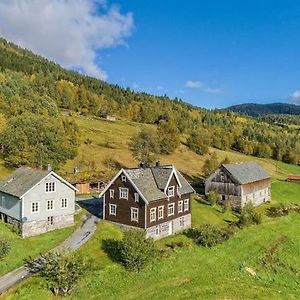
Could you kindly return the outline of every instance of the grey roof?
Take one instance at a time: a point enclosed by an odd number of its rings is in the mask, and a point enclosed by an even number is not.
[[[0,191],[18,197],[20,197],[25,194],[28,190],[34,186],[39,182],[47,175],[52,172],[50,171],[33,169],[25,167],[22,167],[17,169],[14,173],[9,176],[4,180],[0,182]]]
[[[154,167],[130,169],[125,169],[125,171],[143,195],[147,200],[149,202],[165,198],[167,197],[164,190],[168,182],[173,170],[177,175],[181,185],[181,188],[179,188],[179,193],[182,194],[193,193],[194,190],[184,177],[172,166],[161,166],[159,167]]]
[[[249,163],[225,164],[221,166],[226,169],[238,183],[243,184],[245,184],[262,180],[270,178],[269,174],[259,165],[257,163],[251,162]]]

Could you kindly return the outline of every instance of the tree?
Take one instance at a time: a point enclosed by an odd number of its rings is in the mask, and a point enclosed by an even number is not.
[[[203,155],[207,153],[209,148],[210,142],[210,136],[207,130],[203,129],[198,129],[200,130],[193,130],[191,134],[187,140],[187,146],[196,153],[200,155]]]
[[[90,269],[91,265],[91,261],[87,259],[83,256],[78,253],[58,252],[49,252],[49,253],[42,255],[38,258],[34,260],[30,258],[27,260],[25,265],[30,272],[35,273],[39,272],[41,277],[44,277],[46,280],[48,288],[56,295],[65,296],[71,294],[75,287],[80,277],[86,273]]]
[[[214,207],[218,200],[218,195],[215,191],[211,191],[208,196],[208,200],[211,206]]]
[[[156,159],[157,155],[159,152],[159,147],[157,139],[157,135],[155,131],[150,129],[147,129],[143,128],[140,133],[139,133],[134,137],[132,138],[131,143],[132,154],[133,158],[140,162],[144,162],[145,163],[150,164]]]
[[[180,136],[179,131],[172,120],[167,121],[162,119],[159,123],[158,128],[158,135],[160,148],[160,152],[164,154],[169,154],[171,153],[179,146],[180,142]]]
[[[11,248],[11,245],[9,241],[4,238],[1,237],[0,240],[0,259],[4,258],[7,255]]]
[[[208,177],[212,172],[216,170],[219,165],[216,152],[213,152],[205,161],[203,166],[202,169],[203,176]]]

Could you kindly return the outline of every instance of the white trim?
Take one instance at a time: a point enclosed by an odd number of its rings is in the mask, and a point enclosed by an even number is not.
[[[53,171],[51,171],[51,172],[47,174],[37,183],[25,192],[23,195],[19,196],[19,198],[22,198],[23,197],[38,185],[46,178],[51,175],[52,175],[64,183],[73,190],[77,192],[80,191],[71,184],[57,174]]]
[[[40,209],[40,202],[38,201],[33,201],[29,204],[32,204],[30,206],[30,210],[32,214],[38,213]],[[32,209],[32,205],[35,203],[39,204],[37,206],[37,211],[33,211]]]
[[[159,206],[158,209],[158,220],[165,218],[164,217],[164,206],[162,205],[163,206]],[[159,213],[160,215],[160,209],[162,209],[162,216],[160,217]]]
[[[54,200],[52,199],[47,199],[49,200],[45,200],[47,201],[46,204],[46,210],[49,211],[53,211],[54,209]],[[52,201],[50,202],[52,202],[52,208],[48,209],[48,202]]]
[[[184,202],[184,212],[189,211],[189,204],[190,206],[189,201],[190,203],[189,199],[185,199]],[[186,206],[187,203],[187,209],[186,209],[185,205]]]
[[[122,182],[126,182],[126,175],[122,174],[124,175],[121,175],[121,180]]]
[[[103,205],[102,210],[102,215],[104,221],[105,219],[105,204],[106,206],[105,201],[105,193],[103,196],[103,203],[102,207]]]
[[[156,217],[156,209],[157,211],[156,206],[155,208],[151,208],[150,211],[150,223],[153,222],[155,222],[157,218]],[[154,211],[154,218],[151,218],[151,215]]]
[[[45,182],[45,193],[52,193],[56,192],[56,183],[55,181],[51,181],[49,182]],[[53,186],[53,191],[52,189]],[[47,189],[48,187],[48,191]]]
[[[168,212],[167,216],[171,216],[175,215],[175,203],[169,203],[168,206]],[[170,207],[173,206],[173,213],[171,214],[169,214],[169,207]]]
[[[168,186],[167,191],[167,196],[170,197],[174,197],[175,195],[175,187],[173,184],[172,186]],[[172,194],[169,194],[169,190],[172,189]]]
[[[129,189],[125,187],[119,187],[119,199],[121,199],[128,200],[129,196]],[[125,197],[121,197],[121,194],[124,194],[122,193],[126,193],[127,196]]]
[[[114,189],[109,189],[110,199],[113,199],[114,197],[114,191],[115,193]]]
[[[145,210],[144,214],[145,222],[145,230],[147,227],[147,205],[145,205]]]
[[[69,203],[68,198],[64,197],[65,198],[61,198],[61,205],[61,209],[64,209],[68,208],[68,201]],[[62,203],[63,205],[63,200],[66,200],[66,206],[63,206]]]
[[[115,204],[111,204],[110,202],[109,207],[109,215],[111,215],[116,216],[117,212],[117,205]],[[111,208],[114,207],[115,211],[115,213],[111,213]]]
[[[182,213],[183,211],[183,207],[184,209],[183,204],[183,200],[179,200],[181,201],[178,201],[178,213]],[[179,210],[179,204],[181,204],[181,210]]]
[[[164,193],[167,194],[167,189],[170,183],[171,179],[173,176],[174,175],[178,183],[179,187],[182,187],[181,183],[178,177],[177,172],[174,167],[173,165],[172,167],[172,171],[168,180],[166,186],[164,190]]]
[[[126,176],[129,181],[133,186],[138,193],[139,193],[141,197],[144,201],[146,204],[150,204],[149,203],[145,197],[140,191],[129,176],[125,170],[125,169],[122,168],[109,183],[99,195],[99,198],[103,196],[105,193],[110,187],[114,182],[121,174],[123,172]]]
[[[131,222],[137,222],[138,224],[139,220],[139,208],[133,207],[131,207]],[[137,216],[136,220],[134,217],[133,219],[133,216],[134,210],[136,212]]]
[[[139,203],[139,193],[135,192],[134,195],[134,199],[136,203]]]

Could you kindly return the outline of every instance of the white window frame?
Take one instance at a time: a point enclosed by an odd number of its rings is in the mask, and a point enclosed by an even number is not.
[[[37,201],[33,202],[31,202],[31,213],[38,213],[39,211],[39,202]],[[33,209],[33,205],[36,205],[36,207],[38,209],[34,210]]]
[[[182,213],[183,211],[183,200],[180,200],[178,203],[178,213]]]
[[[158,220],[165,218],[164,217],[164,206],[159,206],[158,209]]]
[[[135,192],[134,195],[135,202],[137,202],[138,204],[139,200],[139,194]]]
[[[119,199],[123,199],[128,200],[128,196],[129,190],[128,188],[120,187],[119,190]],[[125,195],[126,193],[126,197]]]
[[[117,210],[117,205],[115,204],[109,204],[109,215],[111,215],[116,216]],[[111,210],[114,209],[114,212]]]
[[[189,211],[189,199],[185,199],[184,202],[184,212]]]
[[[66,208],[68,207],[68,198],[62,198],[61,201],[61,208],[65,209]]]
[[[50,182],[46,182],[45,185],[45,192],[48,193],[55,192],[56,190],[56,182],[52,181]]]
[[[175,186],[169,186],[167,190],[167,193],[168,197],[174,197],[175,193]],[[171,193],[169,192],[172,191]]]
[[[122,182],[126,182],[126,180],[127,180],[125,175],[121,175],[121,180]]]
[[[184,217],[180,217],[179,220],[179,225],[180,227],[184,227]]]
[[[111,189],[109,190],[110,196],[110,198],[114,198],[114,191],[115,190]]]
[[[131,222],[138,222],[139,218],[139,209],[135,207],[131,207]]]
[[[53,199],[48,199],[50,200],[47,200],[46,206],[46,210],[49,211],[53,211],[54,209],[54,203]]]
[[[50,226],[54,224],[54,217],[52,216],[48,216],[47,219],[47,225]]]
[[[171,216],[175,214],[175,203],[169,203],[168,206],[168,216]],[[173,210],[172,214],[171,212],[170,214],[170,208],[174,209]]]
[[[156,208],[151,208],[150,211],[150,222],[155,222],[156,220]]]

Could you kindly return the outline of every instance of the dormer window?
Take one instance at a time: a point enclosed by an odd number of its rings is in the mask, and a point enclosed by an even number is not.
[[[173,186],[169,186],[167,192],[168,197],[174,197],[175,187]]]
[[[124,182],[126,182],[126,176],[124,175],[121,176],[121,181]]]

